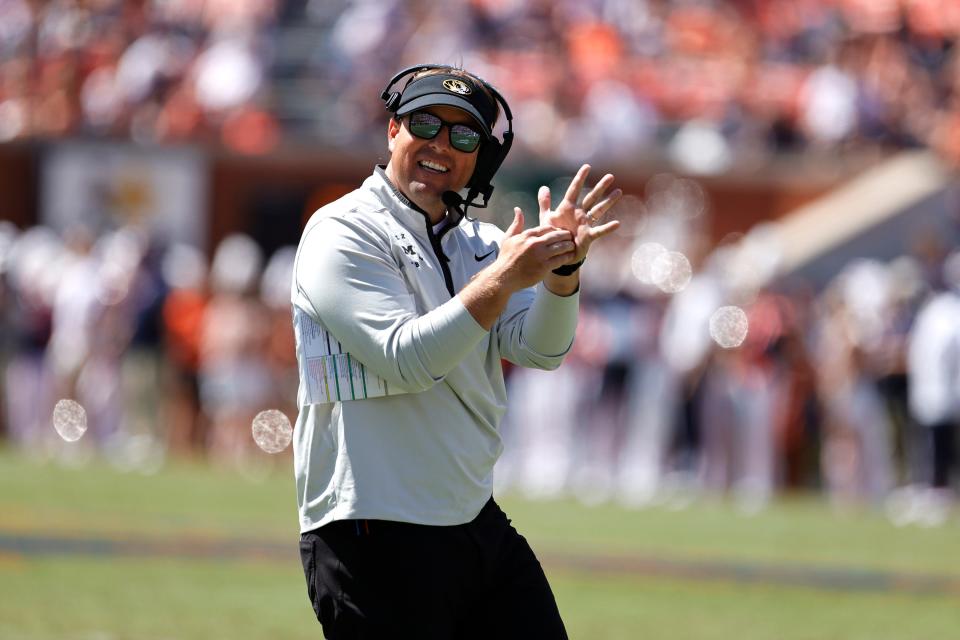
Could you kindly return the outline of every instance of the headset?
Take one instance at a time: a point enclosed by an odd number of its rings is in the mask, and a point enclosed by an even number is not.
[[[514,135],[512,129],[512,114],[507,102],[495,87],[471,73],[472,77],[480,81],[502,108],[507,121],[507,128],[502,135],[502,141],[495,138],[492,133],[493,123],[484,123],[490,130],[490,137],[480,145],[475,169],[467,184],[468,193],[465,199],[454,191],[448,191],[443,194],[443,202],[448,206],[456,207],[464,216],[468,207],[486,208],[494,188],[491,184],[492,179],[505,159],[512,145]],[[430,70],[444,70],[462,73],[462,69],[448,65],[427,64],[409,67],[397,73],[388,83],[381,94],[387,111],[394,114],[400,109],[403,92],[415,81],[412,76],[400,91],[391,91],[394,85],[406,76]],[[482,195],[482,203],[473,202]],[[463,209],[458,209],[461,204]]]

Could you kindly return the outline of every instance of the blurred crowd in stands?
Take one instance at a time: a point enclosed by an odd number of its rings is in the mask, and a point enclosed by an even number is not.
[[[269,86],[266,74],[271,46],[267,31],[275,18],[275,5],[269,0],[168,1],[82,0],[4,0],[0,5],[0,141],[80,135],[129,139],[139,143],[222,142],[243,152],[267,151],[277,137],[276,118],[267,111]]]
[[[70,135],[114,136],[144,142],[204,141],[247,153],[263,153],[287,142],[369,151],[382,148],[384,111],[378,97],[388,76],[403,65],[427,61],[465,65],[498,86],[510,101],[522,134],[517,142],[520,153],[579,162],[591,158],[628,160],[653,149],[667,153],[684,171],[721,172],[738,159],[792,150],[930,146],[960,161],[960,53],[954,45],[960,30],[960,5],[954,0],[459,0],[437,3],[414,0],[137,0],[5,0],[0,3],[0,141]]]
[[[702,239],[709,208],[690,180],[658,176],[655,181],[667,192],[686,194],[669,206],[654,206],[658,191],[622,202],[624,226],[584,267],[583,312],[572,354],[558,371],[509,370],[510,401],[504,426],[505,452],[495,476],[499,487],[541,497],[573,495],[587,502],[617,500],[634,507],[661,503],[679,507],[697,498],[727,496],[748,513],[763,508],[773,497],[787,491],[824,491],[836,505],[883,505],[897,523],[941,524],[948,518],[958,477],[956,436],[960,417],[960,255],[947,235],[918,236],[911,253],[888,263],[865,259],[852,262],[821,290],[798,278],[779,273],[778,248],[765,226],[710,250]],[[188,245],[163,247],[129,228],[95,238],[80,227],[60,237],[43,226],[21,231],[0,222],[0,352],[2,427],[9,445],[27,454],[75,461],[98,453],[124,468],[149,471],[178,456],[197,457],[242,470],[283,462],[255,449],[250,426],[256,413],[273,408],[295,417],[297,378],[289,304],[293,247],[284,247],[265,257],[251,237],[228,235],[210,258]],[[694,267],[665,287],[651,283],[650,248],[669,236]],[[51,426],[52,407],[59,398],[73,398],[86,408],[89,430],[79,443],[63,443]],[[718,338],[712,315],[722,304],[742,307],[749,322],[745,341]],[[642,217],[629,209],[646,204]]]

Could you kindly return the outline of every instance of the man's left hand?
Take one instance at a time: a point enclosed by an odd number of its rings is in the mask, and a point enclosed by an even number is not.
[[[583,199],[581,204],[576,204],[590,171],[590,166],[584,163],[579,170],[568,188],[564,197],[555,209],[551,209],[551,195],[548,187],[542,186],[537,193],[540,210],[540,224],[568,230],[572,234],[576,247],[575,255],[568,264],[579,262],[585,258],[591,244],[596,240],[616,230],[621,224],[616,220],[600,224],[601,220],[609,210],[622,197],[622,190],[618,188],[608,193],[614,181],[613,174],[606,174]]]

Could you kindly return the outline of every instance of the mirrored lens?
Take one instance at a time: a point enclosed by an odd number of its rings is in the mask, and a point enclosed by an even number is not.
[[[418,112],[411,115],[409,125],[410,130],[415,136],[426,139],[432,139],[438,134],[443,124],[440,118],[429,113],[422,112]]]
[[[476,149],[480,142],[480,133],[466,125],[458,124],[450,127],[450,141],[452,146],[457,149],[466,152],[471,152]]]

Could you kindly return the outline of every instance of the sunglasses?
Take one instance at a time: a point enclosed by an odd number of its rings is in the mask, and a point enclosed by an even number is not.
[[[450,146],[462,152],[470,153],[477,149],[482,139],[482,134],[471,126],[460,123],[448,123],[430,112],[419,111],[411,114],[409,119],[408,128],[413,135],[422,139],[434,139],[445,125],[448,129]]]

